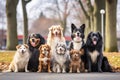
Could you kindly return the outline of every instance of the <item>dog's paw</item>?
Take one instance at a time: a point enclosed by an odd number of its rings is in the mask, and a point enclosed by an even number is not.
[[[62,73],[66,73],[65,69],[64,71],[63,69]]]
[[[29,70],[24,71],[27,72],[29,72]]]
[[[99,72],[103,72],[100,68],[98,71]]]
[[[50,70],[47,72],[51,73],[53,71]]]
[[[80,70],[77,70],[77,73],[80,73]]]
[[[19,71],[17,70],[13,71],[17,73]]]
[[[69,71],[69,73],[72,73],[72,71]]]
[[[89,71],[86,69],[83,71],[87,73]]]

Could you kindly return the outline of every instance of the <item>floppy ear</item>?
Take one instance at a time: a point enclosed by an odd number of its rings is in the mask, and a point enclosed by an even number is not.
[[[39,52],[41,50],[42,46],[43,45],[39,46]]]
[[[80,52],[79,50],[80,55],[84,55],[84,49],[80,49]]]
[[[21,46],[21,44],[20,44],[16,46],[16,49],[19,49]]]
[[[60,30],[61,38],[63,37],[63,30],[62,26],[58,25],[60,26]]]
[[[72,49],[70,52],[70,56],[73,54],[74,50]]]
[[[28,48],[30,47],[26,44],[23,45],[27,48]]]
[[[100,32],[97,32],[97,33],[100,38],[101,40],[102,38],[102,34],[101,36]]]
[[[90,45],[91,42],[90,37],[93,32],[90,32],[87,37],[86,45]]]
[[[49,29],[49,31],[52,31],[53,27],[52,25]]]
[[[83,24],[79,27],[84,30],[83,31],[84,33],[85,28],[85,24]]]
[[[72,22],[71,27],[71,31],[73,34],[73,32],[76,27]]]
[[[46,44],[49,49],[50,51],[51,49],[51,47],[50,46]]]

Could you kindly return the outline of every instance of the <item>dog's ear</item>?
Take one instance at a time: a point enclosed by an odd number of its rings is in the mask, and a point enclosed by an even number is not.
[[[39,46],[39,50],[41,50],[42,46],[43,45]]]
[[[82,24],[80,27],[83,31],[84,33],[85,28],[85,24]]]
[[[84,55],[84,49],[80,49],[79,53],[80,55]]]
[[[47,44],[46,44],[49,49],[50,51],[51,49],[51,47]]]
[[[102,38],[102,34],[101,36],[100,32],[97,32],[98,35],[101,40]]]
[[[30,47],[26,44],[23,45],[27,48],[28,48]]]
[[[61,25],[58,25],[61,31],[63,31],[63,29]]]
[[[49,29],[49,31],[52,31],[53,27],[52,25]]]
[[[74,52],[73,48],[70,52],[70,57]]]
[[[94,32],[90,32],[87,37],[86,44],[86,46],[90,45],[91,41],[91,38],[90,40],[91,34]]]
[[[21,46],[21,44],[20,44],[16,46],[16,49],[19,49]]]
[[[73,32],[76,27],[72,22],[71,27],[71,31],[73,34]]]

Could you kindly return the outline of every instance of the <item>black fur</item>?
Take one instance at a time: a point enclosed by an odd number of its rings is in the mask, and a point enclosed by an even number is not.
[[[84,37],[85,37],[84,33],[85,29],[85,24],[83,24],[78,28],[73,24],[71,24],[71,36],[72,40],[69,44],[68,49],[69,47],[69,51],[72,49],[74,49],[74,43],[80,44],[78,43],[80,42],[76,42],[74,39],[76,38],[75,34],[77,34],[77,36],[81,38],[82,40],[82,42],[81,40],[82,44],[80,48],[77,49],[84,49],[84,55],[81,56],[82,61],[85,63],[85,69],[87,69],[87,64],[86,53],[86,49],[85,51],[86,47],[84,41]],[[78,33],[79,33],[80,34],[78,34]]]
[[[90,33],[89,33],[87,38],[86,45],[87,57],[88,67],[88,71],[97,72],[103,72],[101,71],[106,72],[112,72],[112,70],[107,58],[108,57],[104,57],[103,55],[102,48],[103,42],[101,34],[99,32],[95,33],[96,32],[92,32]],[[94,63],[92,62],[90,54],[94,54],[91,52],[95,52],[93,51],[98,51],[99,55],[97,56],[96,63]],[[93,42],[96,41],[96,43]]]
[[[28,70],[32,72],[34,72],[38,71],[39,59],[39,50],[38,49],[40,45],[45,44],[45,39],[39,34],[33,34],[29,35],[27,42],[27,43],[29,47],[30,53],[31,51],[31,55],[28,65]],[[30,38],[33,38],[40,39],[40,42],[37,46],[33,47],[30,43]]]
[[[112,69],[108,61],[107,57],[104,56],[102,62],[102,67],[101,67],[104,73],[105,72],[112,72]]]
[[[74,41],[74,38],[77,36],[74,34],[78,34],[76,35],[82,39],[82,45],[81,49],[84,45],[84,36],[85,24],[83,24],[78,28],[73,24],[71,24],[71,36],[72,40],[69,44],[69,50],[70,50],[74,48],[74,44],[73,43],[77,41]],[[78,41],[78,43],[79,43],[79,42]]]

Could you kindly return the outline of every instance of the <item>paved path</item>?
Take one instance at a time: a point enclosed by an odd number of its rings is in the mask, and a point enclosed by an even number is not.
[[[0,80],[120,80],[120,73],[82,73],[78,74],[76,73],[66,73],[62,74],[52,73],[0,73]]]

